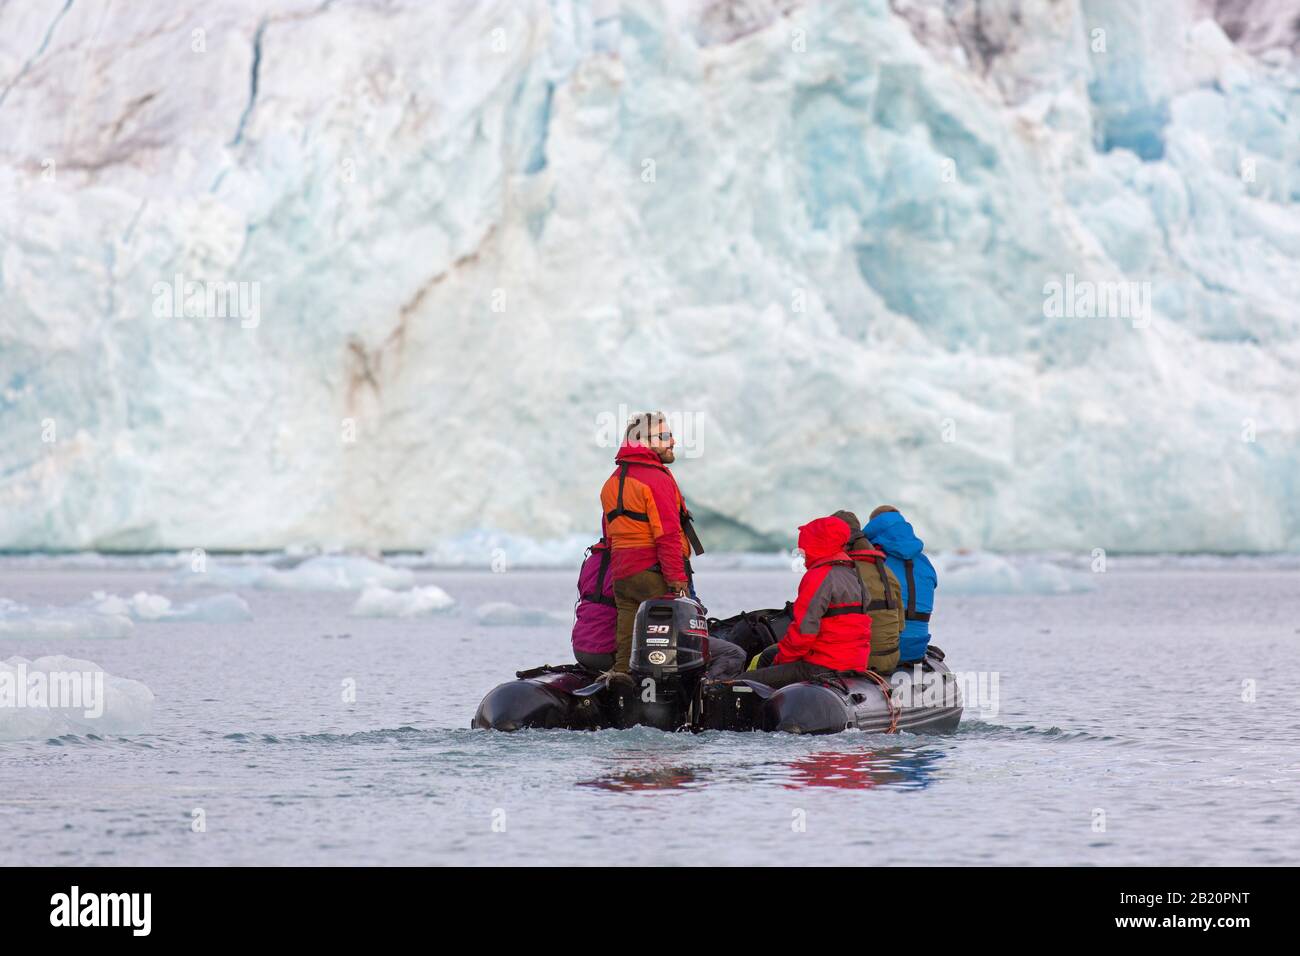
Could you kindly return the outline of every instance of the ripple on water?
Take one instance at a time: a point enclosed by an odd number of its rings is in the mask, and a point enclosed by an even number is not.
[[[19,747],[38,745],[62,747],[97,747],[151,750],[156,749],[154,743],[140,738],[104,736],[93,734],[81,735],[68,734],[48,738],[41,742],[34,740],[9,741],[4,743]]]
[[[1087,741],[1129,743],[1131,740],[1110,735],[1099,735],[1080,730],[1068,730],[1055,726],[1044,728],[1031,725],[1015,726],[996,724],[978,720],[962,721],[957,733],[956,737],[977,737],[989,739],[1016,739],[1037,738],[1060,742]]]
[[[361,731],[349,733],[315,733],[276,735],[257,732],[235,732],[222,735],[222,739],[242,743],[291,744],[357,745],[390,743],[425,739],[442,738],[448,731],[424,730],[408,726],[398,728]]]

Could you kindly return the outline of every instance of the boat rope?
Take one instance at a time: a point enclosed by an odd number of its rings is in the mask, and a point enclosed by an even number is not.
[[[807,682],[836,689],[851,698],[854,694],[845,681],[846,677],[872,680],[880,687],[890,711],[890,723],[886,733],[896,733],[899,719],[901,715],[901,706],[896,703],[892,694],[892,687],[887,679],[875,672],[867,670],[865,671],[847,671],[816,675]]]
[[[876,672],[869,670],[865,672],[866,676],[874,681],[880,686],[890,710],[890,725],[886,732],[892,734],[897,732],[897,726],[901,711],[901,706],[896,703],[892,694],[892,688],[888,680]]]

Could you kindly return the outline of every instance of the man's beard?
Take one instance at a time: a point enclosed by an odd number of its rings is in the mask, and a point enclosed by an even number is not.
[[[658,454],[662,463],[672,463],[675,459],[675,455],[673,449],[663,449],[658,451]]]

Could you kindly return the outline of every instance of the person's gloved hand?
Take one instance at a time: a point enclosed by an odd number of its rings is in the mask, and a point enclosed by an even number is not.
[[[605,681],[608,685],[613,686],[617,684],[621,684],[628,687],[634,686],[634,680],[628,672],[610,670],[600,674],[600,679]]]

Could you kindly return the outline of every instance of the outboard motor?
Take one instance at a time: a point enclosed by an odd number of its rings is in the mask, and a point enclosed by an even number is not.
[[[640,724],[670,731],[689,728],[698,720],[701,682],[708,666],[708,628],[705,609],[692,599],[664,597],[644,601],[639,608],[634,621],[630,668],[635,686],[620,697],[620,727],[629,727]]]

